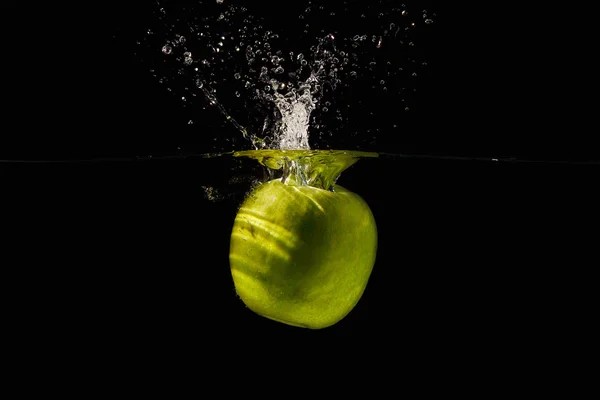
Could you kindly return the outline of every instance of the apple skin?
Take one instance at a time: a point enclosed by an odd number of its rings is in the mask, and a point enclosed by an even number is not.
[[[342,320],[356,305],[364,292],[375,262],[377,247],[377,231],[374,217],[366,202],[359,196],[338,185],[334,185],[334,192],[308,186],[287,185],[277,179],[261,184],[251,193],[242,205],[235,219],[230,244],[230,268],[237,293],[247,307],[261,316],[293,326],[315,329],[326,328]]]

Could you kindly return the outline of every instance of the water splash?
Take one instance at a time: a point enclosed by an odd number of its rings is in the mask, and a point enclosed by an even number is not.
[[[287,22],[278,30],[277,21],[262,19],[251,14],[246,7],[217,0],[210,5],[203,1],[195,4],[161,6],[158,0],[160,26],[150,27],[145,41],[155,40],[154,50],[160,57],[159,65],[150,71],[171,91],[178,96],[189,113],[185,120],[192,125],[201,118],[201,110],[215,109],[224,116],[224,120],[241,133],[253,149],[310,149],[312,144],[327,148],[329,140],[336,135],[349,137],[371,141],[381,128],[377,115],[386,112],[397,114],[413,111],[411,98],[416,90],[417,74],[427,65],[420,58],[416,31],[432,25],[436,15],[425,10],[386,6],[382,3],[365,9],[349,3],[341,8],[311,5],[304,7],[300,18]],[[339,24],[353,18],[354,28],[349,30]],[[284,36],[283,32],[298,29],[298,35]],[[176,66],[174,72],[164,70],[169,66]],[[365,95],[370,86],[374,96]],[[360,91],[361,96],[353,96],[353,90]],[[396,122],[388,130],[402,125]]]

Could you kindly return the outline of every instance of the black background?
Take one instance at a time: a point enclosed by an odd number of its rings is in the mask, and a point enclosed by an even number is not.
[[[92,6],[31,11],[9,6],[2,8],[3,62],[2,160],[114,160],[76,163],[4,163],[0,166],[4,184],[3,198],[8,237],[3,241],[9,298],[7,304],[18,322],[10,328],[40,351],[54,351],[55,343],[133,356],[184,351],[196,357],[219,343],[219,351],[237,350],[242,342],[266,340],[279,349],[300,344],[375,343],[410,360],[554,360],[577,345],[573,338],[591,333],[585,312],[592,299],[588,278],[598,259],[591,251],[597,246],[595,187],[598,181],[597,166],[552,161],[588,161],[598,158],[594,149],[575,139],[579,119],[547,97],[552,90],[538,91],[538,82],[545,82],[524,39],[538,37],[529,33],[529,14],[513,8],[509,14],[495,8],[441,7],[430,44],[429,80],[422,83],[417,112],[406,119],[406,135],[379,136],[378,148],[401,153],[496,158],[501,161],[420,158],[363,160],[344,174],[339,183],[364,197],[374,212],[380,235],[378,260],[365,295],[349,316],[333,327],[318,332],[290,327],[253,315],[235,295],[227,261],[229,235],[239,198],[214,203],[207,200],[200,185],[226,181],[235,173],[227,159],[159,159],[164,155],[178,155],[177,147],[191,153],[215,151],[176,118],[180,106],[153,81],[132,54],[126,35],[148,15],[139,8]]]

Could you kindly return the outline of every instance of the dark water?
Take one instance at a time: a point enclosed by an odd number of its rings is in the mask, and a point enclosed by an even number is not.
[[[236,210],[254,179],[262,175],[255,161],[225,157],[151,160],[60,164],[3,164],[2,173],[11,185],[12,215],[18,221],[6,247],[16,246],[18,257],[4,263],[13,266],[17,276],[11,282],[13,304],[20,306],[16,316],[30,327],[22,333],[34,340],[38,330],[66,336],[74,342],[98,341],[99,348],[125,347],[137,352],[156,343],[170,343],[175,349],[196,352],[204,341],[226,341],[238,338],[314,340],[318,343],[333,343],[344,337],[407,343],[407,351],[456,352],[458,347],[485,347],[489,355],[510,352],[525,343],[532,351],[542,350],[545,332],[576,317],[576,307],[588,294],[574,291],[573,286],[584,285],[576,273],[594,265],[592,260],[577,259],[576,248],[588,248],[591,235],[571,243],[586,215],[591,196],[581,184],[590,166],[500,162],[385,158],[361,160],[344,173],[337,183],[361,195],[370,206],[378,224],[379,246],[375,268],[362,300],[346,318],[332,327],[317,332],[288,326],[261,317],[248,310],[236,296],[229,269],[228,256],[229,237]],[[206,187],[214,188],[208,199]]]

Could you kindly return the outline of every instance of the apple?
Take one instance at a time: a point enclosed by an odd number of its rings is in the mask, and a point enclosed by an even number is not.
[[[288,325],[313,329],[326,328],[342,320],[356,305],[364,292],[375,262],[377,247],[377,231],[374,217],[366,202],[359,196],[338,185],[334,185],[332,191],[306,185],[296,185],[289,178],[286,184],[280,179],[274,179],[257,186],[244,201],[235,219],[230,242],[230,268],[236,291],[246,306],[259,315]]]

